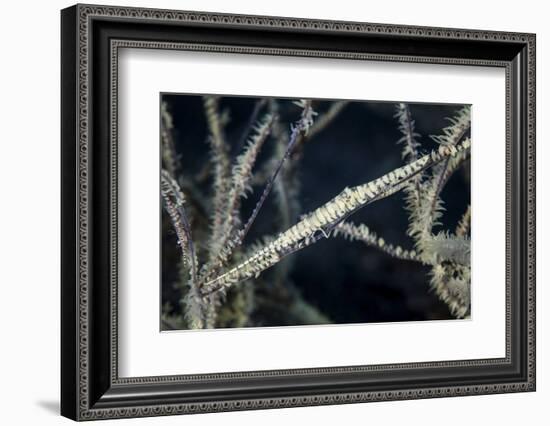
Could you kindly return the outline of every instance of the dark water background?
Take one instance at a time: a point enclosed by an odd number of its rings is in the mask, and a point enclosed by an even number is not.
[[[405,321],[453,318],[448,309],[429,289],[428,268],[416,262],[397,259],[359,242],[350,242],[341,238],[328,238],[294,254],[290,278],[304,299],[336,323]],[[402,165],[401,152],[402,146],[395,143],[401,138],[395,113],[395,102],[354,101],[348,104],[330,126],[305,144],[299,174],[301,184],[300,201],[303,215],[331,199],[346,187],[368,182]],[[181,158],[181,168],[189,176],[196,176],[208,161],[207,128],[201,97],[193,95],[178,95],[164,94],[161,99],[168,103],[174,121],[176,149]],[[367,206],[348,219],[355,223],[364,223],[387,241],[412,250],[413,242],[406,234],[408,221],[402,192]],[[410,103],[410,108],[424,153],[437,146],[428,136],[439,132],[450,123],[446,118],[454,115],[462,105]],[[441,229],[453,230],[470,201],[469,166],[451,177],[442,194],[446,208]],[[220,101],[220,109],[229,108],[231,120],[226,129],[226,139],[233,142],[232,158],[238,155],[237,146],[258,98],[224,97]],[[162,301],[178,305],[179,294],[172,286],[177,273],[174,235],[163,231],[163,278]],[[277,216],[273,204],[275,198],[272,193],[245,242],[249,243],[266,234],[275,234]],[[244,217],[248,217],[264,187],[258,187],[243,206]],[[288,101],[282,101],[289,107],[283,111],[291,122],[299,118],[300,110]],[[329,105],[329,101],[314,102],[314,110],[325,111]],[[271,154],[273,141],[265,145],[260,161]],[[208,195],[210,181],[200,188]]]

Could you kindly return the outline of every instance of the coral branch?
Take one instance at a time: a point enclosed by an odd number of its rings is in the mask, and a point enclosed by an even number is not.
[[[160,114],[161,122],[161,133],[162,155],[163,166],[171,176],[177,176],[177,171],[178,157],[176,153],[174,140],[173,137],[173,121],[171,113],[169,112],[167,103],[164,100],[161,104],[161,116]]]
[[[175,180],[171,177],[167,171],[163,169],[161,172],[161,192],[164,202],[165,209],[170,218],[178,239],[178,245],[180,246],[182,257],[181,267],[185,270],[185,268],[189,268],[190,272],[189,277],[186,281],[188,285],[188,291],[184,300],[186,316],[190,324],[190,328],[202,328],[204,324],[204,316],[202,303],[198,286],[197,285],[197,261],[196,254],[192,238],[190,225],[184,208],[185,200],[184,196]]]
[[[342,222],[335,226],[334,231],[332,234],[333,237],[341,236],[350,241],[360,241],[367,245],[378,249],[392,256],[400,259],[417,261],[421,261],[414,250],[410,251],[405,249],[398,245],[387,244],[384,239],[380,237],[374,232],[369,229],[366,225],[362,224],[357,225],[347,222]]]
[[[460,237],[450,235],[444,232],[441,232],[429,239],[424,244],[424,250],[422,258],[424,262],[434,265],[446,261],[451,261],[466,266],[470,266],[470,239],[464,236]]]
[[[273,116],[267,113],[264,118],[254,127],[254,133],[252,134],[244,151],[236,160],[233,169],[231,179],[231,186],[227,198],[227,210],[225,214],[225,218],[220,229],[218,241],[213,242],[211,249],[214,250],[213,260],[205,266],[204,276],[208,276],[212,273],[214,273],[225,264],[233,252],[235,245],[231,240],[241,223],[240,212],[241,202],[241,198],[246,198],[246,193],[252,190],[249,183],[252,176],[252,170],[262,146],[269,136],[273,122]]]
[[[186,265],[190,267],[192,279],[196,280],[196,257],[193,242],[191,236],[191,228],[186,214],[184,209],[185,199],[183,194],[176,181],[171,177],[167,171],[163,169],[161,172],[161,192],[165,204],[165,208],[170,217],[178,238],[178,242],[182,251],[182,255]]]
[[[449,175],[450,170],[456,170],[456,164],[462,161],[467,154],[464,150],[457,156],[447,157],[444,161],[433,167],[430,179],[420,184],[420,202],[417,208],[411,210],[408,234],[415,239],[417,251],[422,254],[424,242],[431,238],[433,227],[439,224],[443,209],[443,202],[440,197],[440,193]],[[433,137],[441,146],[450,148],[458,145],[470,126],[470,108],[466,107],[461,109],[458,113],[451,121],[452,125],[444,129],[442,135]],[[470,144],[470,138],[465,138],[462,143],[466,143]]]
[[[470,107],[466,106],[459,111],[456,116],[450,119],[452,124],[444,129],[442,135],[431,137],[442,146],[454,146],[460,142],[470,127]],[[451,168],[456,169],[456,164],[451,163],[451,158],[447,158],[438,168],[433,171],[433,192],[430,212],[430,216],[434,218],[433,223],[435,223],[437,218],[437,212],[439,208],[439,196],[446,182],[450,175],[449,172]],[[461,157],[453,159],[457,162],[463,161]]]
[[[313,123],[313,117],[316,113],[312,109],[310,101],[302,100],[298,104],[302,109],[302,113],[300,118],[296,124],[291,128],[291,134],[287,148],[283,156],[279,161],[273,173],[268,181],[260,198],[251,215],[240,234],[236,246],[240,245],[249,231],[272,188],[277,177],[284,163],[290,155],[297,141],[300,136],[306,134]]]
[[[214,191],[213,200],[212,230],[209,242],[211,257],[210,261],[215,257],[217,250],[216,245],[219,241],[222,225],[225,218],[228,187],[227,188],[230,169],[229,150],[223,135],[223,120],[219,113],[219,100],[215,97],[208,96],[203,98],[203,101],[210,135],[208,139],[211,150],[211,160],[213,164],[214,179],[213,186]]]
[[[277,204],[281,217],[280,230],[284,230],[297,220],[300,210],[299,194],[300,192],[300,182],[297,171],[299,167],[297,156],[291,156],[282,167],[279,178],[275,180],[273,189],[277,198]],[[276,142],[274,159],[267,164],[270,166],[270,175],[277,165],[277,158],[284,156],[288,143],[289,136],[277,115],[277,117],[274,121],[272,133]],[[274,114],[278,114],[278,105],[276,101],[271,101],[270,108]]]
[[[249,136],[250,131],[254,126],[262,109],[267,103],[267,99],[263,98],[265,99],[258,100],[255,104],[251,115],[239,139],[237,146],[238,152],[243,148],[246,143]]]
[[[403,103],[399,103],[396,107],[395,117],[397,117],[399,122],[399,130],[403,136],[397,142],[403,144],[402,154],[402,158],[408,163],[418,160],[418,149],[420,146],[416,139],[421,136],[415,132],[415,123],[411,116],[410,110],[407,104]],[[405,189],[407,196],[406,201],[408,210],[413,211],[419,207],[421,194],[420,191],[420,186],[422,179],[422,173],[410,180],[410,184]]]
[[[461,237],[466,236],[469,232],[471,224],[470,225],[471,219],[471,207],[469,204],[466,211],[463,215],[460,221],[457,225],[455,232],[455,236]]]
[[[440,299],[448,305],[452,314],[459,318],[463,318],[468,316],[470,312],[470,267],[456,264],[452,262],[445,262],[436,265],[432,270],[431,275],[430,284]]]

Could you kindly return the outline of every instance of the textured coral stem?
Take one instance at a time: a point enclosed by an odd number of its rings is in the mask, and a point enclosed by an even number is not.
[[[194,245],[191,234],[191,228],[186,214],[184,208],[184,197],[179,186],[166,170],[161,170],[161,193],[165,203],[165,207],[170,217],[178,238],[178,242],[182,251],[183,258],[189,262],[192,280],[196,282],[197,277],[196,264],[196,254]]]
[[[378,249],[394,257],[405,260],[411,260],[421,262],[421,260],[414,250],[411,251],[404,249],[400,246],[386,243],[384,239],[380,237],[374,232],[369,229],[366,225],[362,224],[357,225],[347,222],[341,222],[335,227],[333,235],[334,237],[341,236],[351,241],[360,241],[367,245]]]
[[[463,215],[460,221],[457,225],[455,232],[455,235],[460,237],[462,236],[466,236],[468,233],[470,228],[471,216],[471,207],[469,204],[468,207],[466,211]]]
[[[312,114],[311,104],[310,101],[304,101],[302,115],[297,124],[293,127],[290,139],[285,152],[283,156],[278,163],[273,173],[270,177],[258,202],[240,234],[237,246],[240,245],[248,233],[264,203],[271,191],[275,181],[283,165],[290,155],[300,136],[307,132],[310,125],[309,121]]]

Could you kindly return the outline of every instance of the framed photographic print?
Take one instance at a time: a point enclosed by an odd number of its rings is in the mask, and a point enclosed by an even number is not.
[[[131,417],[527,391],[535,391],[535,35],[528,34],[85,5],[77,5],[61,11],[62,42],[62,415],[77,420]]]

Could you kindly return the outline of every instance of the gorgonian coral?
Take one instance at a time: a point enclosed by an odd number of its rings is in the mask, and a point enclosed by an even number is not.
[[[303,144],[313,136],[323,131],[346,107],[348,102],[335,102],[322,114],[317,114],[309,100],[294,102],[300,112],[287,131],[281,122],[278,103],[273,100],[258,100],[238,146],[241,152],[232,159],[231,146],[226,140],[225,127],[230,119],[228,111],[220,111],[220,99],[205,95],[203,102],[208,132],[211,167],[207,172],[212,176],[212,193],[204,208],[210,211],[209,230],[206,244],[195,244],[184,195],[186,191],[174,147],[172,118],[166,104],[162,103],[161,116],[162,163],[161,188],[164,207],[177,237],[181,260],[180,277],[182,293],[181,310],[186,328],[212,328],[221,325],[243,326],[256,303],[254,281],[270,268],[276,267],[278,280],[283,282],[288,271],[288,256],[323,239],[343,237],[351,242],[358,241],[396,258],[420,263],[430,268],[429,277],[431,287],[456,317],[467,317],[470,311],[470,242],[469,235],[471,210],[468,205],[455,230],[437,229],[446,208],[440,194],[450,178],[470,156],[470,107],[462,107],[450,120],[450,125],[431,138],[438,145],[434,151],[424,153],[408,104],[401,103],[396,106],[397,127],[401,134],[402,158],[405,164],[369,182],[345,188],[309,213],[297,216],[299,185],[296,172],[299,168]],[[407,249],[387,241],[364,224],[350,222],[354,213],[368,205],[403,190],[409,219],[408,234],[414,242],[414,249]],[[283,225],[279,232],[251,245],[244,246],[245,239],[272,192],[277,199]],[[301,323],[326,323],[326,317],[288,290],[282,293],[290,315],[302,315]],[[263,188],[249,215],[244,216],[243,200],[260,184]],[[257,167],[263,146],[270,137],[276,144],[275,154],[263,162],[263,167]],[[164,316],[164,322],[180,329],[181,319]]]

